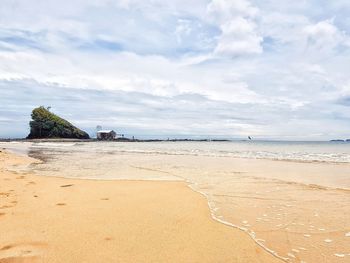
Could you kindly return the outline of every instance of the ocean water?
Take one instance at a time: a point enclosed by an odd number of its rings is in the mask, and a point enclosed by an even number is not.
[[[28,167],[31,171],[44,176],[58,176],[89,179],[112,180],[124,179],[129,180],[170,180],[183,181],[195,191],[205,196],[213,218],[221,223],[244,230],[259,245],[275,256],[286,262],[350,262],[350,143],[326,142],[248,142],[106,142],[24,143],[0,144],[8,148],[42,160],[44,162]]]
[[[168,142],[163,142],[91,142],[87,143],[81,142],[52,142],[32,143],[14,142],[10,143],[4,142],[0,144],[12,149],[17,150],[22,152],[26,149],[32,148],[53,149],[63,149],[66,147],[72,147],[76,150],[83,151],[91,151],[98,152],[113,151],[117,153],[133,153],[156,154],[183,155],[191,155],[221,157],[231,157],[278,160],[312,162],[321,162],[350,163],[350,142],[316,142],[272,141],[240,141],[218,142]]]

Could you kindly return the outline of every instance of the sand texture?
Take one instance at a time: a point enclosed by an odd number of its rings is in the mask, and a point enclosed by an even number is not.
[[[221,224],[211,218],[206,198],[193,191],[183,182],[123,181],[105,181],[68,179],[33,175],[27,172],[12,172],[8,167],[26,165],[34,160],[1,151],[0,156],[0,263],[17,262],[108,262],[281,262],[261,248],[244,232]]]
[[[350,172],[350,163],[299,162],[214,156],[150,153],[146,151],[140,152],[124,152],[119,149],[127,146],[110,144],[105,145],[83,144],[68,146],[57,144],[50,149],[46,143],[43,148],[35,146],[30,149],[29,155],[46,161],[35,166],[29,171],[48,176],[70,176],[74,178],[117,179],[150,180],[176,180],[186,182],[195,190],[205,195],[210,205],[211,212],[217,219],[245,230],[261,245],[274,252],[286,261],[295,263],[308,262],[344,263],[349,262],[350,252]],[[139,146],[129,146],[129,151]]]

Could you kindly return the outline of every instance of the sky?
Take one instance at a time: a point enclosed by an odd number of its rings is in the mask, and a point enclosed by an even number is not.
[[[302,140],[324,140],[350,137],[350,0],[211,0],[149,0],[0,0],[0,137],[25,137],[29,132],[30,113],[33,108],[42,105],[51,107],[51,111],[67,119],[92,135],[97,125],[131,136],[176,137],[244,138],[248,136],[259,139]]]

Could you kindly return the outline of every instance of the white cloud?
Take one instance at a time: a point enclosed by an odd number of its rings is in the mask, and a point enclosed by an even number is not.
[[[221,31],[221,35],[218,39],[218,42],[214,52],[217,55],[232,57],[249,54],[258,54],[263,51],[261,44],[263,39],[259,34],[254,20],[258,13],[258,9],[250,4],[252,3],[245,0],[234,1],[224,0],[213,0],[207,7],[207,11],[209,15],[215,22],[219,24]]]
[[[210,16],[215,20],[221,23],[225,23],[230,20],[237,17],[254,18],[259,12],[258,8],[254,7],[249,1],[245,0],[238,0],[234,1],[226,0],[212,0],[207,7],[207,11]]]
[[[190,34],[192,30],[192,25],[191,27],[192,22],[190,20],[184,19],[178,19],[176,28],[175,32],[177,39],[177,40],[180,44],[182,42],[182,38],[187,36],[190,35]]]
[[[246,19],[240,17],[231,20],[226,23],[221,25],[222,34],[219,39],[216,47],[214,53],[220,55],[226,55],[232,57],[248,54],[258,54],[262,52],[261,44],[264,39],[256,33],[256,27],[254,23]]]
[[[224,81],[220,68],[215,70],[215,66],[201,67],[191,66],[192,59],[170,60],[160,56],[142,56],[127,52],[123,52],[112,54],[87,54],[83,52],[66,52],[64,57],[59,54],[44,54],[38,51],[24,52],[8,52],[2,51],[0,55],[0,78],[4,80],[13,79],[32,79],[40,83],[56,83],[64,87],[91,89],[133,91],[146,93],[158,96],[173,96],[185,93],[195,93],[204,95],[212,99],[222,99],[229,101],[251,102],[257,100],[257,96],[251,96],[255,93],[250,91],[247,85],[242,79],[229,83]]]
[[[345,33],[340,31],[334,24],[333,20],[325,20],[319,22],[315,24],[309,25],[304,28],[304,32],[306,36],[308,46],[312,49],[317,49],[323,51],[328,51],[333,49],[342,44],[348,44],[349,38]]]

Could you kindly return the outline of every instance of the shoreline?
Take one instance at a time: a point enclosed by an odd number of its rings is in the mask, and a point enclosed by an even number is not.
[[[106,181],[44,177],[27,173],[23,175],[6,170],[5,166],[12,164],[19,165],[27,165],[29,159],[9,153],[1,152],[1,177],[2,182],[0,191],[7,199],[16,198],[11,201],[14,206],[6,205],[0,211],[6,213],[0,217],[0,229],[3,234],[10,231],[11,235],[0,238],[0,262],[63,262],[54,257],[57,251],[52,251],[51,242],[57,245],[61,244],[59,250],[67,256],[82,256],[73,249],[62,246],[62,236],[56,237],[49,234],[40,234],[40,230],[43,226],[46,232],[52,231],[57,234],[59,229],[64,232],[67,226],[56,220],[49,222],[37,217],[33,211],[40,211],[41,215],[51,218],[60,218],[72,227],[70,220],[75,220],[84,214],[89,214],[91,210],[99,210],[100,214],[92,217],[90,221],[82,225],[83,230],[76,235],[77,241],[88,232],[91,227],[95,229],[96,233],[105,231],[106,224],[93,225],[97,222],[113,219],[123,219],[123,227],[113,224],[109,225],[109,231],[121,234],[118,239],[123,239],[127,233],[123,228],[127,228],[129,233],[134,233],[131,237],[136,239],[153,238],[157,233],[152,253],[142,249],[138,252],[148,259],[140,262],[148,262],[156,260],[171,262],[211,262],[215,261],[234,262],[281,262],[254,242],[247,234],[242,231],[215,221],[210,215],[210,210],[204,197],[192,191],[185,182]],[[125,257],[124,262],[134,262],[135,253],[130,253],[131,248],[148,246],[138,241],[119,243],[117,251]],[[103,251],[100,256],[115,257],[116,250],[107,250],[98,243],[102,242],[89,236],[89,241]],[[126,217],[117,214],[110,214],[108,209],[114,209],[121,206],[125,209],[118,210]],[[23,230],[23,225],[28,224],[28,220],[34,223],[31,230]],[[142,230],[136,225],[131,225],[128,221],[130,215],[132,223],[144,223]],[[153,232],[139,237],[139,231],[146,231],[153,228]],[[34,205],[26,199],[40,200],[40,205]],[[187,237],[195,234],[198,238],[188,242]],[[92,257],[95,257],[87,247],[81,248]],[[27,246],[28,255],[20,255],[22,250]],[[113,199],[119,195],[116,189],[122,194],[123,200]],[[172,238],[168,239],[162,233],[165,229]],[[162,216],[168,219],[165,223],[159,215],[162,210]],[[97,258],[91,258],[85,262],[96,262]],[[77,262],[66,257],[64,262]],[[103,196],[110,195],[107,200],[99,200]],[[153,199],[149,204],[142,199]],[[148,218],[149,223],[142,221],[144,217]],[[103,242],[113,243],[114,238]],[[107,207],[102,212],[101,204]],[[95,200],[90,199],[97,196],[101,197]],[[22,213],[28,213],[24,219]],[[75,242],[69,242],[74,248]],[[62,209],[69,209],[62,214]],[[133,217],[138,217],[136,221],[132,220]],[[28,188],[33,192],[28,194]],[[41,211],[43,206],[47,211]],[[67,238],[71,233],[66,232]],[[204,238],[205,242],[199,241]]]
[[[0,142],[13,142],[11,141],[18,142],[94,142],[98,141],[107,142],[168,142],[166,141],[175,142],[187,142],[185,141],[192,142],[190,141],[199,142],[211,142],[209,141],[218,142],[260,142],[295,143],[331,143],[335,145],[344,143],[345,144],[349,143],[350,139],[338,140],[331,140],[333,139],[325,140],[290,140],[268,139],[257,139],[251,140],[243,138],[222,139],[218,138],[208,139],[210,138],[194,139],[189,138],[155,139],[140,139],[134,138],[134,139],[126,137],[120,137],[110,140],[99,140],[96,138],[83,139],[67,138],[35,138],[31,139],[25,138],[0,138]]]
[[[240,140],[218,139],[191,139],[187,138],[183,139],[140,139],[120,138],[117,138],[109,140],[100,140],[96,138],[85,139],[63,138],[45,138],[29,139],[25,138],[9,139],[0,138],[0,142],[224,142],[237,141],[241,141],[243,142],[248,140]]]
[[[210,212],[211,217],[216,221],[224,225],[228,226],[232,228],[237,229],[243,232],[247,235],[259,246],[268,253],[280,260],[286,262],[288,262],[289,259],[285,257],[280,256],[279,254],[266,246],[257,239],[256,238],[255,233],[250,231],[246,228],[234,224],[220,218],[213,213],[213,208],[211,207],[209,199],[207,194],[201,191],[197,190],[189,183],[187,186],[195,192],[200,194],[206,198],[207,202]]]
[[[227,155],[224,154],[220,155],[200,154],[178,153],[163,152],[155,151],[156,152],[119,151],[119,153],[134,154],[160,155],[181,156],[189,156],[193,157],[198,156],[205,157],[209,157],[230,158],[240,160],[257,160],[279,162],[293,163],[308,164],[317,164],[346,166],[350,166],[350,161],[319,160],[313,159],[305,159],[281,158],[265,157],[243,156]],[[119,139],[107,141],[106,140],[88,139],[7,139],[0,139],[0,143],[43,143],[76,143],[80,142],[85,143],[94,143],[98,142],[105,143],[131,143],[172,142],[215,142],[248,142],[245,140],[194,140],[189,139],[159,140],[131,140]],[[16,154],[24,154],[20,151],[16,151],[17,149],[13,148],[9,148],[8,144],[4,149],[11,151]],[[331,143],[328,141],[321,141],[324,143]],[[263,142],[261,141],[251,141],[254,142]],[[272,140],[267,142],[273,142]]]

